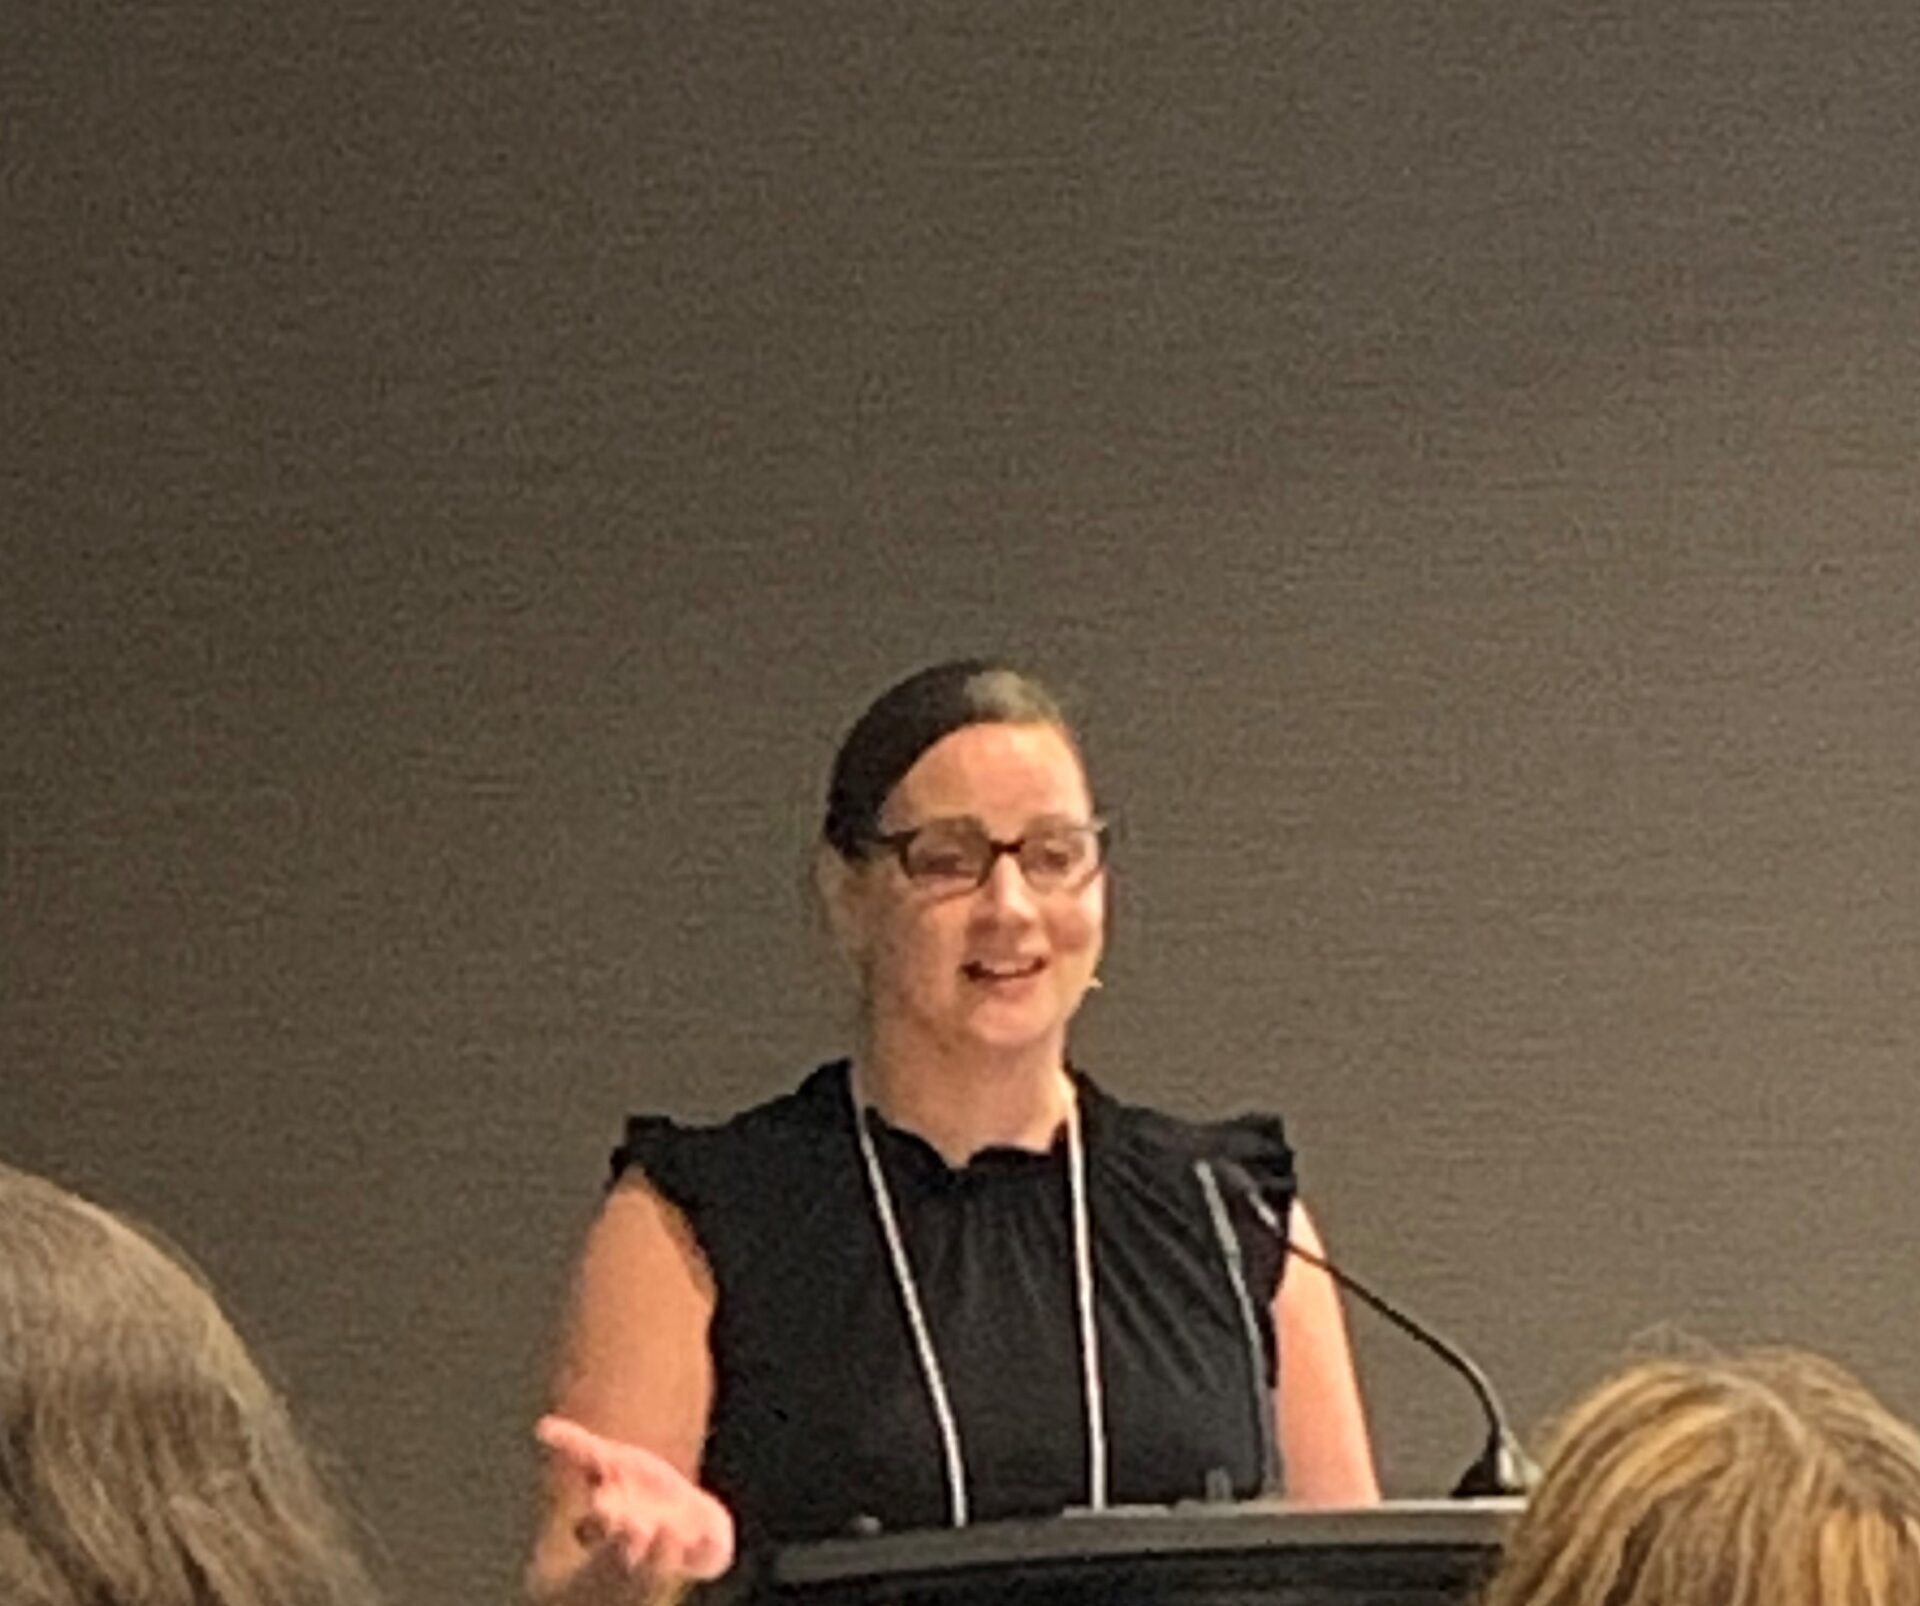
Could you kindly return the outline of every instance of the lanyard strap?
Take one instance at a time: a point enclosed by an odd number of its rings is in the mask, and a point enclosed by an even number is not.
[[[966,1527],[969,1521],[965,1466],[957,1422],[897,1220],[886,1177],[866,1121],[854,1073],[850,1067],[847,1083],[855,1130],[876,1215],[884,1237],[942,1443],[951,1527]],[[1088,1506],[1095,1511],[1107,1508],[1107,1451],[1103,1389],[1095,1314],[1090,1224],[1078,1097],[1069,1108],[1067,1123],[1070,1204],[1089,1462]]]

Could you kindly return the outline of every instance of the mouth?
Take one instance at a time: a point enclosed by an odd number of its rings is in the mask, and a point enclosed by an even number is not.
[[[961,966],[962,974],[970,981],[987,985],[1000,985],[1020,982],[1036,976],[1045,968],[1047,962],[1044,958],[1034,957],[1023,959],[989,960],[969,960]]]

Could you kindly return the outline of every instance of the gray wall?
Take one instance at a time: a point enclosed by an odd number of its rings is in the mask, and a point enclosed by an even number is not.
[[[1278,1106],[1292,1119],[1310,1193],[1343,1255],[1472,1345],[1534,1422],[1654,1324],[1829,1349],[1916,1411],[1912,1067],[1920,1020],[1920,546],[1915,539],[1920,373],[1920,16],[1910,3],[1188,6],[602,5],[519,7],[16,7],[7,24],[0,440],[5,519],[0,1151],[151,1217],[198,1252],[355,1486],[410,1600],[497,1598],[524,1542],[531,1418],[551,1315],[622,1110],[712,1114],[782,1087],[838,1043],[847,1009],[799,894],[805,846],[834,734],[896,672],[962,648],[1014,649],[1078,693],[1102,785],[1124,823],[1116,948],[1080,1052],[1115,1089],[1196,1113]],[[1430,1490],[1472,1450],[1470,1412],[1418,1352],[1362,1321],[1360,1341],[1390,1484]]]

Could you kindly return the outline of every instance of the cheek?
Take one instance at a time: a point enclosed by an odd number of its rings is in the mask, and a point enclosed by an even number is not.
[[[921,978],[957,963],[954,934],[946,930],[938,908],[894,907],[876,927],[871,952],[873,972],[898,988],[912,989]]]
[[[1059,911],[1053,923],[1053,939],[1056,947],[1064,952],[1098,954],[1103,943],[1106,919],[1104,888],[1097,886],[1071,905]]]

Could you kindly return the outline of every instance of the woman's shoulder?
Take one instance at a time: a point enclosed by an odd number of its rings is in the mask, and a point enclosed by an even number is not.
[[[673,1196],[709,1180],[735,1179],[755,1169],[803,1158],[825,1132],[844,1119],[845,1061],[820,1065],[796,1087],[712,1124],[685,1123],[672,1116],[653,1112],[628,1115],[621,1140],[610,1156],[611,1182],[618,1183],[638,1172]]]
[[[1254,1181],[1262,1193],[1292,1192],[1295,1184],[1294,1154],[1281,1116],[1271,1112],[1248,1112],[1222,1119],[1198,1120],[1179,1116],[1158,1107],[1126,1101],[1107,1092],[1085,1074],[1076,1073],[1094,1144],[1155,1167],[1172,1167],[1188,1173],[1199,1162],[1229,1171],[1238,1170]]]

